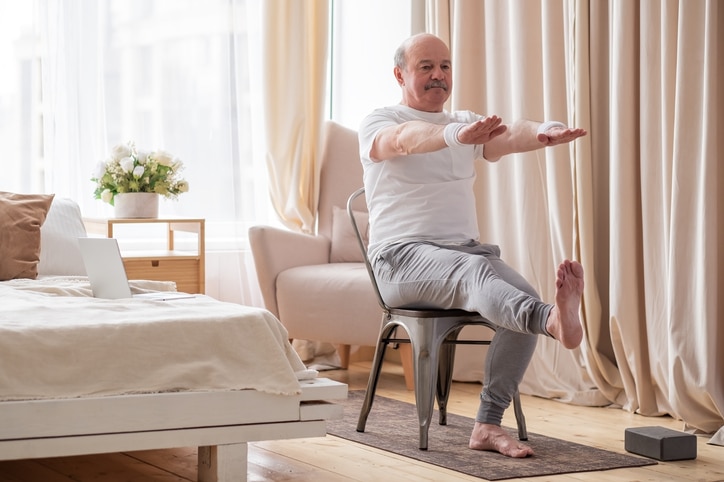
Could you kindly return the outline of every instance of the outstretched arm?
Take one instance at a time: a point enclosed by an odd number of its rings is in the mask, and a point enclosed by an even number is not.
[[[503,134],[493,138],[484,145],[484,157],[490,161],[496,161],[501,157],[507,154],[530,151],[544,147],[557,145],[570,142],[587,134],[584,129],[555,126],[549,127],[539,134],[538,130],[542,123],[523,119],[510,124]]]
[[[495,137],[505,133],[506,127],[498,116],[491,116],[469,124],[442,125],[432,124],[421,121],[411,121],[398,125],[384,128],[377,134],[370,152],[372,160],[376,162],[405,155],[431,152],[439,150],[448,146],[448,142],[456,142],[460,144],[485,144]],[[460,127],[451,133],[450,128],[458,125]],[[448,140],[446,140],[446,128]]]

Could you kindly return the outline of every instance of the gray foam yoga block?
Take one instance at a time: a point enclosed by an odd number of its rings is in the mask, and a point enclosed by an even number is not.
[[[695,435],[662,427],[653,426],[649,427],[626,428],[625,433],[625,449],[630,452],[663,461],[669,461],[691,459],[695,459],[697,455],[697,444]]]

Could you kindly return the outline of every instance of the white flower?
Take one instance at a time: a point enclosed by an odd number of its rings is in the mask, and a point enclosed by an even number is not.
[[[131,145],[127,144],[120,144],[113,147],[111,151],[111,157],[116,160],[120,160],[124,158],[132,156],[132,150]]]
[[[180,177],[179,171],[183,169],[183,163],[168,152],[161,150],[151,152],[147,151],[137,150],[133,141],[126,144],[119,144],[112,149],[110,157],[104,162],[98,164],[91,179],[95,184],[94,197],[114,205],[115,195],[121,193],[141,192],[146,193],[152,192],[168,198],[175,199],[181,193],[189,191],[189,183]]]
[[[140,149],[137,153],[137,159],[139,163],[139,164],[144,165],[146,164],[149,153],[146,151],[140,151]]]
[[[133,171],[135,166],[134,165],[135,161],[133,157],[125,157],[121,159],[120,158],[119,164],[122,170],[127,173]]]
[[[101,161],[96,164],[96,167],[94,172],[93,177],[97,179],[101,179],[103,176],[106,170],[107,164],[107,162]]]
[[[106,190],[103,190],[100,196],[100,197],[103,202],[110,203],[113,197],[113,193],[108,189],[104,189]]]
[[[170,154],[162,150],[154,152],[151,156],[152,158],[157,161],[160,165],[169,167],[172,166],[173,160],[173,156]]]

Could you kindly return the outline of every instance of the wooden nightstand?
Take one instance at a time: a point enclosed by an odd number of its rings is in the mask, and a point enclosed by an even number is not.
[[[166,250],[121,250],[128,279],[140,279],[176,282],[178,291],[190,293],[205,294],[205,219],[169,218],[126,218],[83,218],[88,233],[110,237],[114,237],[114,227],[133,224],[166,224]],[[176,232],[196,233],[196,250],[179,250],[176,246]]]

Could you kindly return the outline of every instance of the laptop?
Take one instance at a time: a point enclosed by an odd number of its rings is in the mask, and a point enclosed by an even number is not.
[[[196,295],[177,292],[160,292],[137,294],[132,294],[118,244],[117,239],[111,238],[80,237],[78,241],[81,253],[94,297],[111,299],[134,298],[140,298],[158,300],[162,301],[185,298],[192,298]]]

